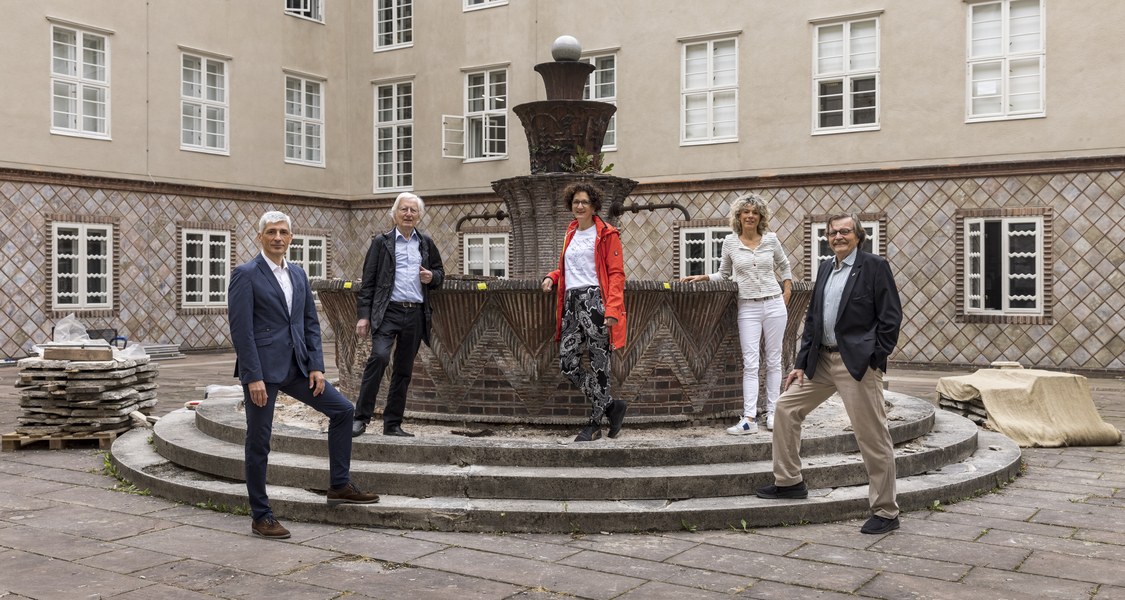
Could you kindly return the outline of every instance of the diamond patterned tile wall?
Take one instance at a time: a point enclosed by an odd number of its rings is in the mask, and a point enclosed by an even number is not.
[[[996,360],[1014,360],[1030,367],[1125,370],[1125,184],[1125,171],[1104,170],[1046,174],[935,178],[913,181],[853,182],[758,187],[754,190],[766,197],[773,211],[773,228],[786,246],[795,277],[805,279],[806,216],[846,211],[886,214],[886,255],[893,266],[903,301],[904,321],[899,345],[891,359],[902,362],[985,365]],[[79,185],[43,173],[42,181],[0,180],[0,247],[7,259],[0,266],[0,356],[22,357],[33,342],[45,341],[59,313],[47,313],[44,223],[52,214],[118,218],[120,241],[120,312],[114,316],[85,318],[90,327],[116,327],[131,340],[180,345],[185,349],[229,347],[226,315],[181,314],[175,298],[179,246],[175,239],[177,222],[207,222],[233,229],[235,262],[245,261],[255,253],[253,238],[257,216],[272,207],[290,212],[298,232],[303,228],[330,231],[330,273],[339,278],[358,279],[370,236],[392,226],[386,208],[321,206],[315,200],[301,204],[276,204],[217,191],[211,196],[110,189]],[[963,322],[956,313],[956,275],[955,211],[993,208],[1047,207],[1053,211],[1053,322],[1030,324]],[[624,214],[619,221],[630,279],[667,281],[675,277],[673,224],[683,217],[678,210],[661,209]],[[468,203],[457,199],[429,198],[423,229],[435,238],[450,274],[460,273],[458,219],[503,208],[497,200]],[[682,184],[673,192],[653,192],[640,185],[628,201],[643,204],[677,203],[687,208],[692,219],[725,219],[731,200],[748,189],[716,189],[715,182],[702,182],[695,191]],[[477,218],[465,226],[503,228],[507,223]]]

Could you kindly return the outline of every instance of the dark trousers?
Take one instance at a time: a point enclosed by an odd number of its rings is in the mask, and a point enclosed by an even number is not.
[[[393,365],[386,407],[383,412],[384,429],[401,424],[405,408],[407,391],[411,380],[414,361],[421,343],[425,317],[422,306],[418,304],[408,308],[392,301],[388,306],[379,327],[372,332],[372,346],[362,379],[354,419],[369,423],[374,413],[376,398],[386,368],[391,362],[391,354],[393,346]]]
[[[268,401],[264,407],[259,407],[250,400],[248,385],[243,385],[247,431],[245,445],[245,475],[252,518],[257,520],[272,514],[266,491],[266,477],[276,396],[279,390],[301,401],[328,417],[330,421],[328,436],[330,471],[330,486],[336,488],[344,486],[350,481],[351,427],[354,409],[352,404],[330,384],[326,382],[323,394],[314,397],[307,378],[295,362],[290,369],[285,382],[278,384],[266,383]]]

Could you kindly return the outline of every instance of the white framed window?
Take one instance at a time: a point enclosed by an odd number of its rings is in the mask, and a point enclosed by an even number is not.
[[[229,106],[227,77],[228,61],[183,52],[182,57],[181,114],[181,149],[228,154],[228,132]]]
[[[595,70],[590,74],[583,93],[583,99],[604,102],[615,105],[617,96],[616,81],[617,60],[615,54],[590,55],[581,59],[581,61],[595,65]],[[617,116],[615,113],[610,119],[603,141],[602,151],[611,151],[617,149],[616,136],[616,128]]]
[[[412,189],[413,111],[413,81],[402,81],[375,85],[375,191],[403,191]]]
[[[114,226],[107,224],[93,224],[52,222],[52,239],[53,275],[52,304],[55,309],[96,309],[113,308],[113,244]]]
[[[183,229],[182,233],[181,246],[181,301],[183,307],[226,307],[230,273],[231,258],[230,235],[229,231],[190,229]]]
[[[968,36],[966,90],[967,121],[976,121],[1044,116],[1045,54],[1043,0],[1002,0],[997,2],[977,3],[968,5]]]
[[[378,0],[375,12],[375,51],[388,50],[413,46],[412,27],[412,18],[413,0]]]
[[[323,0],[285,0],[285,13],[291,15],[300,17],[320,22],[324,22],[323,13]]]
[[[879,18],[862,19],[816,25],[814,38],[813,119],[813,133],[827,133],[879,129],[879,85],[880,67]]]
[[[325,278],[327,274],[327,236],[299,235],[294,234],[289,249],[287,260],[300,266],[306,273],[309,278]]]
[[[738,131],[738,67],[736,38],[726,38],[682,44],[681,113],[681,144],[691,144],[737,141]]]
[[[316,166],[324,166],[323,144],[324,130],[323,101],[323,82],[290,75],[285,76],[285,162]]]
[[[834,258],[835,254],[830,247],[826,236],[827,224],[822,221],[812,223],[811,229],[809,253],[810,261],[810,278],[814,283],[817,279],[820,265],[827,259]],[[859,246],[862,250],[874,254],[881,254],[882,241],[881,221],[872,219],[861,218],[866,238]]]
[[[466,11],[488,8],[508,4],[509,0],[463,0],[463,10]]]
[[[724,239],[732,232],[728,224],[727,226],[696,227],[687,227],[680,229],[679,235],[680,255],[680,276],[704,275],[720,272],[721,252]]]
[[[52,24],[51,99],[51,132],[56,133],[108,139],[110,131],[110,94],[109,41],[108,36],[73,28]]]
[[[502,278],[506,278],[508,273],[508,255],[509,233],[495,233],[493,234],[464,234],[463,239],[464,274],[469,275],[490,276]]]
[[[991,218],[965,218],[963,248],[964,280],[963,285],[965,314],[1042,315],[1044,305],[1043,216],[1012,216]]]
[[[507,69],[500,68],[465,73],[465,111],[463,115],[442,115],[443,142],[442,146],[443,158],[460,158],[467,162],[471,161],[501,159],[507,159]]]

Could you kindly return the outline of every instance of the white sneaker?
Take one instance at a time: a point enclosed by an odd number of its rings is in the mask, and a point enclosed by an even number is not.
[[[756,422],[749,418],[744,416],[736,425],[726,429],[727,433],[734,435],[744,435],[757,433],[758,429]]]
[[[767,413],[766,427],[768,431],[773,431],[774,427],[774,413],[772,412]]]

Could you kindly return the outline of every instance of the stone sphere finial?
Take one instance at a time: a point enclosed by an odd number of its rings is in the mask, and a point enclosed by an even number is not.
[[[552,45],[551,51],[554,61],[577,61],[581,56],[581,47],[578,41],[575,37],[568,35],[562,35],[557,38]]]

